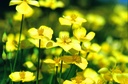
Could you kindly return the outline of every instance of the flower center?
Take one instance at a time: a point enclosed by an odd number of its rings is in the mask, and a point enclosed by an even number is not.
[[[54,3],[53,1],[50,1],[48,5],[50,6],[48,7],[52,7]]]
[[[25,72],[23,71],[21,72],[19,72],[19,74],[21,79],[25,79]]]
[[[75,23],[77,16],[74,14],[73,14],[69,17],[71,17],[71,21],[74,21]]]
[[[42,29],[38,29],[38,33],[40,36],[44,36],[43,35],[44,30]]]
[[[69,37],[65,36],[62,38],[62,39],[64,43],[68,44],[71,43],[71,39]]]
[[[55,64],[57,67],[60,61],[60,58],[55,58],[54,60],[55,62]]]
[[[76,56],[76,55],[72,57],[72,59],[74,62],[81,63],[81,59],[80,56]]]
[[[75,80],[77,84],[81,84],[81,83],[85,78],[81,76],[77,76],[71,80]]]

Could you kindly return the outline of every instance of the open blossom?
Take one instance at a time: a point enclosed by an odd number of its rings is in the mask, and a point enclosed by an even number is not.
[[[78,25],[82,25],[83,22],[85,22],[87,21],[83,18],[76,16],[78,15],[72,14],[69,16],[64,16],[59,18],[59,21],[61,25],[69,25],[70,26],[75,24]]]
[[[12,81],[17,82],[21,81],[24,82],[29,82],[34,80],[35,78],[34,74],[32,72],[26,71],[22,71],[18,72],[14,72],[9,75],[9,77]]]
[[[36,45],[38,48],[39,46],[39,40],[40,38],[41,42],[40,46],[41,48],[53,46],[54,44],[55,43],[51,40],[52,38],[53,30],[49,27],[43,25],[39,27],[39,29],[34,28],[30,28],[28,31],[29,35],[32,39],[29,39],[29,41]]]
[[[62,83],[65,84],[95,84],[94,80],[92,78],[88,77],[84,77],[83,72],[77,72],[77,75],[74,77],[70,79],[72,80],[66,80]],[[91,74],[91,76],[92,76],[92,75]]]
[[[69,37],[69,32],[65,31],[61,31],[59,34],[59,38],[55,38],[57,39],[57,45],[64,49],[66,51],[68,51],[73,48],[74,49],[80,51],[81,49],[81,47],[78,41],[73,39]]]
[[[19,37],[19,34],[14,35],[14,33],[13,35],[12,33],[8,35],[6,45],[6,50],[9,52],[17,50]],[[25,37],[22,33],[21,37],[21,41],[25,39]]]
[[[82,45],[82,49],[87,52],[99,52],[101,49],[100,45],[96,44],[98,43],[94,43],[90,44],[92,43],[88,41],[87,42],[83,42]]]
[[[53,30],[49,27],[43,25],[39,27],[39,29],[34,28],[30,28],[28,31],[28,32],[30,36],[31,37],[36,39],[40,39],[44,38],[51,39],[52,38]]]
[[[116,83],[124,84],[128,83],[128,73],[114,73],[113,76],[114,81],[118,82]]]
[[[16,9],[19,13],[23,14],[27,14],[33,12],[32,8],[28,5],[30,5],[39,6],[38,2],[34,0],[11,0],[9,4],[11,6],[12,5],[16,5],[17,3]]]
[[[40,6],[42,6],[53,9],[54,11],[54,9],[64,7],[64,3],[62,1],[54,0],[44,0],[46,1],[42,0],[39,0]]]
[[[79,67],[83,70],[87,67],[88,63],[86,59],[80,56],[74,55],[72,56],[62,56],[61,59],[62,60],[66,63],[69,64],[74,64]]]
[[[94,38],[95,34],[94,32],[89,32],[87,35],[86,32],[87,32],[85,28],[81,27],[83,28],[78,28],[73,30],[73,33],[74,37],[80,41],[90,41]]]

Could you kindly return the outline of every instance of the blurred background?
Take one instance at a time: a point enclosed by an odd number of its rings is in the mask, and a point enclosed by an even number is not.
[[[94,39],[93,38],[93,42],[95,42],[101,46],[105,47],[107,54],[108,55],[112,55],[111,51],[109,51],[109,49],[112,50],[116,50],[122,55],[126,55],[124,56],[128,57],[128,0],[59,0],[62,1],[65,5],[65,7],[61,8],[56,8],[55,10],[49,9],[51,8],[39,7],[40,8],[31,6],[34,10],[34,12],[32,16],[28,17],[26,17],[24,23],[23,28],[24,26],[23,33],[27,38],[27,30],[32,27],[38,28],[42,25],[46,25],[50,27],[55,31],[53,37],[53,41],[56,38],[61,30],[66,30],[70,29],[66,26],[63,26],[59,24],[58,18],[71,13],[73,12],[77,13],[83,17],[88,21],[82,25],[86,28],[88,32],[92,31],[96,33],[96,35]],[[0,0],[0,67],[0,73],[4,72],[3,67],[5,62],[2,57],[3,47],[4,43],[2,42],[2,38],[5,31],[8,36],[11,33],[16,34],[19,32],[20,24],[20,20],[21,18],[16,14],[16,10],[15,7],[17,6],[9,6],[9,4],[10,0]],[[110,49],[109,47],[105,45],[105,43],[109,44]],[[0,80],[2,78],[1,74],[0,76]],[[126,62],[128,66],[128,61],[126,61]]]
[[[128,10],[127,12],[128,6],[128,1],[126,0],[61,0],[64,2],[65,6],[66,7],[60,8],[58,8],[54,10],[52,10],[49,8],[42,7],[38,8],[37,7],[33,7],[35,12],[32,16],[25,19],[27,25],[25,25],[24,33],[26,33],[27,29],[28,29],[31,27],[37,27],[37,29],[40,25],[44,25],[51,26],[55,30],[57,29],[55,36],[59,34],[57,33],[63,28],[60,28],[60,25],[58,19],[60,17],[67,13],[72,11],[81,13],[81,14],[87,21],[84,25],[84,26],[88,31],[92,31],[96,32],[95,42],[101,43],[107,39],[107,37],[111,37],[114,39],[121,41],[127,40],[128,36],[127,31],[128,33],[128,22],[127,17]],[[11,0],[1,0],[0,3],[0,31],[0,39],[3,39],[2,38],[3,32],[10,33],[15,33],[19,31],[19,28],[17,28],[18,24],[19,26],[20,24],[16,17],[16,13],[15,6],[9,6],[9,1]],[[128,45],[125,44],[124,47],[127,47],[123,49],[126,50],[122,53],[128,54],[127,51],[128,51],[127,49]],[[29,25],[28,23],[29,21]],[[0,53],[1,55],[1,51]],[[1,43],[1,40],[0,41]]]

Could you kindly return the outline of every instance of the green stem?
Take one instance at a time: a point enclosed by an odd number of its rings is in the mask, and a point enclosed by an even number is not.
[[[61,79],[62,73],[63,61],[61,60],[60,70],[59,79],[59,84],[61,84]]]
[[[9,60],[10,67],[11,73],[12,71],[12,63],[10,58]]]
[[[48,84],[52,84],[53,74],[51,74],[50,81],[50,83]]]
[[[18,46],[17,54],[14,60],[13,71],[15,70],[16,62],[17,62],[17,58],[19,54],[20,46],[21,37],[23,24],[24,16],[24,14],[22,14],[22,16],[20,28],[20,33],[19,37]]]
[[[69,31],[70,33],[70,37],[73,36],[73,30],[72,32],[73,29],[72,28],[73,24],[71,24],[71,27]]]
[[[12,63],[10,58],[9,60],[10,64],[10,69],[12,73]],[[13,82],[12,80],[10,84],[13,84]]]
[[[65,78],[65,80],[69,77],[70,73],[71,72],[73,68],[73,64],[72,64]]]
[[[39,84],[38,78],[39,80],[39,75],[40,63],[40,51],[41,39],[39,39],[39,53],[38,58],[37,71],[37,75],[36,84]]]
[[[58,74],[58,66],[56,66],[56,70],[55,79],[55,84],[58,84],[57,80]]]

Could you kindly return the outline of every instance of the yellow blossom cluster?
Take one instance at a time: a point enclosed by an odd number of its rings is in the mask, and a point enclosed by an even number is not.
[[[11,72],[9,76],[12,82],[33,82],[33,84],[39,84],[38,82],[43,79],[43,75],[46,75],[49,83],[56,82],[53,84],[108,84],[112,84],[116,83],[125,84],[128,82],[128,70],[127,66],[128,60],[128,56],[122,53],[123,49],[122,46],[128,50],[127,44],[127,40],[125,37],[124,40],[126,47],[122,44],[124,41],[119,42],[115,40],[109,35],[102,43],[98,43],[98,39],[94,39],[97,34],[93,31],[99,32],[106,23],[105,19],[101,16],[96,14],[88,13],[85,17],[80,11],[70,10],[63,12],[61,17],[53,12],[55,10],[58,8],[62,8],[66,5],[60,0],[11,0],[9,6],[16,5],[16,9],[17,13],[13,20],[21,20],[21,27],[20,34],[15,33],[15,34],[10,33],[6,36],[4,33],[2,40],[4,44],[2,56],[3,60],[9,60],[10,62]],[[26,22],[29,21],[27,17],[31,17],[35,13],[34,6],[39,7],[46,7],[46,11],[49,7],[53,13],[45,13],[49,14],[48,19],[44,22],[48,23],[45,26],[43,22],[40,26],[34,26],[37,22],[31,26]],[[118,15],[116,16],[111,15],[110,21],[114,23],[114,24],[118,24],[118,27],[122,27],[126,24],[127,20],[126,21],[127,16],[125,10],[120,13],[117,12],[118,8],[113,11]],[[54,24],[50,24],[49,18],[52,17],[51,14],[58,16],[57,19],[58,23],[56,27]],[[23,64],[23,69],[27,69],[24,71],[16,71],[15,66],[17,62],[22,66]],[[46,15],[42,13],[41,17],[45,18]],[[61,26],[66,28],[58,29]],[[124,21],[122,22],[118,19],[120,18]],[[85,27],[91,27],[90,30]],[[120,10],[124,8],[119,7]],[[24,21],[27,23],[23,25]],[[14,65],[12,65],[13,61],[14,59]],[[22,64],[19,61],[19,60],[24,63]],[[39,22],[41,19],[39,16]],[[85,26],[87,22],[88,26]],[[25,29],[21,29],[23,28],[28,27]],[[17,70],[22,70],[21,68]],[[116,17],[119,16],[119,18]]]

